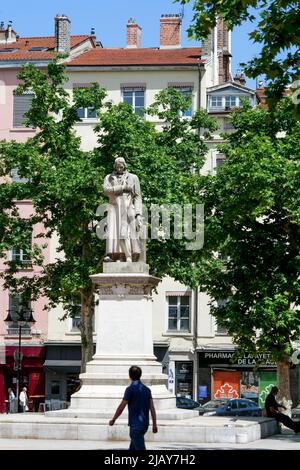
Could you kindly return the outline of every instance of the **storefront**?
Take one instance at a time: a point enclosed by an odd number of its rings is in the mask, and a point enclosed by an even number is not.
[[[81,343],[46,343],[46,355],[44,365],[46,380],[46,385],[45,390],[46,400],[57,400],[66,402],[70,402],[70,397],[78,388],[80,384],[79,377],[81,366]]]
[[[38,345],[37,346],[32,345],[28,346],[21,346],[21,365],[19,391],[25,386],[27,387],[30,404],[36,400],[44,401],[45,395],[45,376],[43,367],[45,355],[45,347]],[[5,403],[8,388],[11,387],[16,395],[18,373],[16,365],[16,355],[19,347],[15,345],[5,345],[5,363],[0,364],[0,396],[1,412],[5,412]]]
[[[211,399],[230,398],[248,398],[256,402],[262,407],[271,387],[276,384],[276,363],[272,362],[270,353],[263,353],[253,356],[247,353],[239,357],[234,359],[234,350],[221,351],[219,350],[205,350],[198,353],[198,398],[204,402]]]

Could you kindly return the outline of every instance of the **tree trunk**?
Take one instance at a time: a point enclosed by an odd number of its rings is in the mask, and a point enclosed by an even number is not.
[[[93,356],[94,351],[93,342],[93,316],[94,312],[93,305],[93,287],[88,291],[81,292],[81,350],[81,373],[84,373],[86,370],[86,366],[87,362],[91,361]]]
[[[279,389],[278,400],[282,404],[287,407],[288,411],[290,411],[292,403],[290,391],[290,372],[289,374],[290,365],[288,361],[281,361],[277,363],[277,385]]]

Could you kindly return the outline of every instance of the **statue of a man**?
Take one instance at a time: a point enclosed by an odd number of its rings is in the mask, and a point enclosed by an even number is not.
[[[142,202],[139,179],[136,175],[128,172],[126,163],[124,158],[120,157],[115,159],[113,172],[105,177],[103,188],[104,194],[109,197],[109,201],[107,223],[106,256],[103,261],[123,261],[130,262],[139,260],[142,250],[142,246],[140,238],[140,230],[142,226]]]

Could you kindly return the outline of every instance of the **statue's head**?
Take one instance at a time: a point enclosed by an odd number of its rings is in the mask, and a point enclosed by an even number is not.
[[[127,166],[124,158],[122,157],[118,157],[115,159],[114,166],[114,170],[118,173],[122,174],[127,168]]]

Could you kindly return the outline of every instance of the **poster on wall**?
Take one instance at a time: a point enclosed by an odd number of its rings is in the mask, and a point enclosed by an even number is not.
[[[241,398],[251,399],[257,403],[258,403],[259,393],[259,374],[251,371],[241,371],[240,380],[240,394]]]
[[[259,374],[259,407],[263,408],[265,404],[265,401],[267,396],[270,392],[272,387],[276,385],[277,381],[277,375],[276,371],[260,371]]]
[[[238,398],[240,393],[240,371],[234,371],[214,370],[213,375],[213,399],[218,399],[227,398],[229,399],[234,398]]]
[[[193,394],[193,363],[190,361],[182,362],[177,361],[176,364],[176,396],[183,396],[188,398],[192,398]]]

